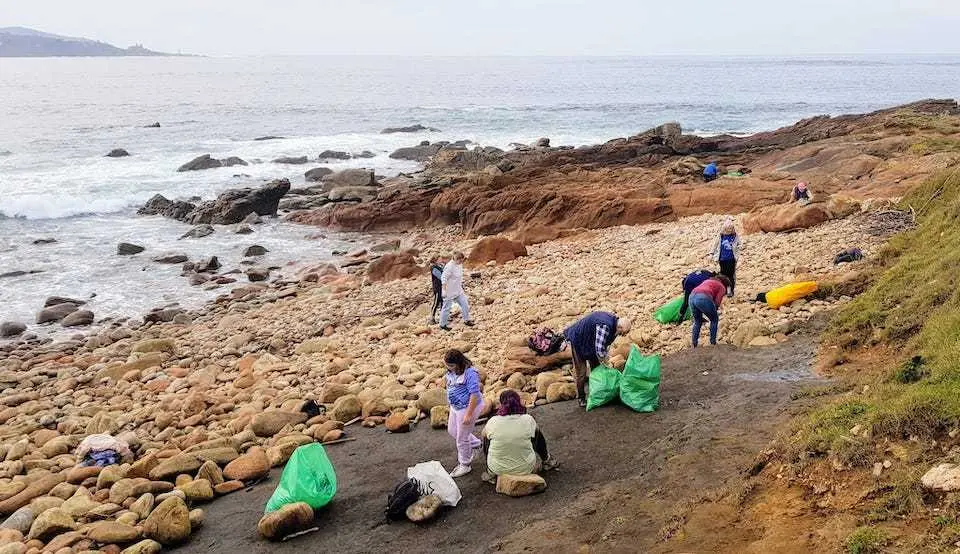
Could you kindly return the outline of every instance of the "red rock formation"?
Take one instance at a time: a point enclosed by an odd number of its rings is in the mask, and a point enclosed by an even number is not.
[[[384,282],[413,277],[426,273],[426,268],[420,267],[411,253],[407,252],[386,254],[370,264],[367,270],[367,280],[371,282]]]
[[[468,256],[467,261],[469,265],[474,267],[479,266],[491,261],[495,261],[499,264],[503,264],[528,254],[526,247],[521,243],[509,239],[505,237],[498,236],[484,238],[475,245]]]

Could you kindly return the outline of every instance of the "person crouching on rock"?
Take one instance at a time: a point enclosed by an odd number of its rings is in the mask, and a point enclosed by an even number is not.
[[[616,315],[606,312],[593,312],[565,329],[563,333],[572,350],[574,374],[580,407],[586,407],[586,394],[585,387],[591,370],[607,360],[610,346],[618,335],[626,335],[630,330],[632,323],[628,320],[620,320]]]
[[[450,350],[445,355],[447,393],[450,410],[448,421],[448,432],[455,440],[457,448],[458,464],[450,474],[455,478],[465,475],[470,472],[473,458],[473,450],[480,447],[482,443],[472,432],[483,407],[483,400],[479,373],[470,360],[460,350]]]
[[[437,324],[436,316],[443,303],[442,284],[442,276],[444,268],[443,260],[440,256],[436,256],[430,259],[431,280],[433,297],[433,302],[431,311],[430,324]]]
[[[813,200],[813,196],[806,183],[804,182],[799,182],[794,188],[791,195],[791,202],[796,202],[802,205],[810,204]]]
[[[556,462],[549,456],[546,441],[534,418],[528,414],[520,396],[515,390],[507,389],[500,394],[498,411],[487,423],[482,434],[487,470],[483,477],[484,481],[493,481],[499,475],[527,475],[555,468]]]
[[[443,269],[441,276],[441,284],[443,301],[440,316],[440,328],[446,331],[451,330],[449,326],[449,319],[451,308],[455,301],[460,307],[464,325],[471,326],[475,325],[470,317],[468,300],[463,287],[463,264],[465,257],[463,253],[457,251]]]
[[[719,174],[719,169],[718,165],[716,161],[712,161],[704,168],[703,173],[703,178],[704,182],[710,182],[717,179]]]
[[[707,280],[714,277],[716,273],[704,269],[700,269],[689,274],[682,280],[683,300],[676,322],[677,325],[681,324],[688,309],[690,296],[693,290]]]
[[[735,294],[736,278],[736,271],[738,256],[738,251],[741,246],[741,242],[735,226],[733,218],[729,217],[724,222],[720,234],[716,240],[712,251],[710,255],[714,261],[718,262],[721,274],[727,277],[729,281],[727,296],[731,297]]]
[[[718,275],[705,281],[699,286],[694,289],[691,295],[690,302],[692,309],[693,326],[692,333],[692,346],[697,349],[699,342],[699,338],[704,316],[710,321],[710,345],[716,345],[719,322],[719,309],[727,290],[731,285],[730,280],[724,275]]]

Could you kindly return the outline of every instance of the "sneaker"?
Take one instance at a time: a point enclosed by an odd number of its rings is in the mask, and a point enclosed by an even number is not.
[[[472,320],[470,321],[466,321],[465,320],[464,325],[468,327],[473,327],[475,324]]]
[[[585,399],[581,398],[579,399],[578,400],[578,404],[580,408],[586,408],[587,406],[587,402]]]
[[[450,476],[454,478],[458,478],[464,476],[472,471],[472,467],[467,465],[458,464],[450,474]]]
[[[551,471],[557,469],[560,463],[552,456],[548,456],[547,460],[543,462],[542,466],[544,471]]]
[[[443,326],[442,324],[439,328],[442,330],[447,331],[452,331],[452,328],[448,326]]]
[[[485,470],[481,475],[482,481],[493,484],[496,484],[497,480],[497,476]]]

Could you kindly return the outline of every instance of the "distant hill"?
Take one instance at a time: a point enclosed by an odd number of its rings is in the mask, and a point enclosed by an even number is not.
[[[125,49],[106,43],[88,39],[63,36],[21,27],[0,28],[0,57],[97,57],[120,56],[170,56],[174,55],[149,50],[140,45],[136,45]]]

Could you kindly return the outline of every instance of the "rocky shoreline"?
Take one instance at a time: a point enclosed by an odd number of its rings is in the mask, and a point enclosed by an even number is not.
[[[691,139],[673,125],[590,149],[552,149],[547,142],[510,152],[441,147],[419,174],[346,185],[376,188],[358,200],[295,213],[290,220],[356,230],[403,230],[380,243],[285,277],[239,285],[199,311],[164,306],[140,321],[115,321],[57,344],[25,340],[0,342],[0,516],[0,554],[66,550],[146,553],[182,543],[204,522],[203,504],[259,481],[305,443],[320,442],[347,449],[351,424],[403,432],[422,421],[441,428],[446,423],[443,353],[452,347],[465,351],[481,370],[489,410],[503,388],[517,389],[528,406],[573,399],[568,353],[536,358],[524,342],[531,332],[543,326],[559,329],[592,310],[609,310],[634,320],[633,331],[613,344],[611,363],[622,367],[631,343],[648,353],[676,353],[689,343],[689,326],[662,326],[651,318],[654,310],[678,294],[681,277],[695,268],[713,266],[706,256],[726,214],[738,214],[744,237],[736,298],[724,304],[719,340],[747,349],[786,342],[808,319],[846,302],[859,291],[861,263],[834,265],[836,251],[857,246],[869,257],[911,220],[886,200],[943,162],[949,152],[921,155],[903,149],[903,127],[886,127],[903,119],[901,109],[852,118],[815,119],[781,131],[744,138]],[[468,329],[455,319],[450,334],[428,324],[430,294],[427,259],[456,249],[469,253],[468,289],[478,326]],[[253,189],[169,212],[192,223],[241,225],[252,213],[279,211],[291,184],[275,181],[261,211]],[[91,434],[110,434],[129,446],[133,456],[109,467],[81,467],[76,447]],[[750,301],[756,293],[800,279],[821,282],[819,294],[776,310]],[[775,205],[793,177],[831,174],[818,183],[829,201],[787,209]],[[724,179],[712,187],[695,183],[699,159],[687,153],[749,166],[756,177]],[[83,311],[81,299],[60,299],[47,307],[67,318]],[[927,103],[908,108],[910,114],[956,113],[956,103]],[[165,215],[177,202],[155,200],[149,204]],[[192,273],[217,275],[210,259]],[[334,178],[320,175],[321,188]]]

